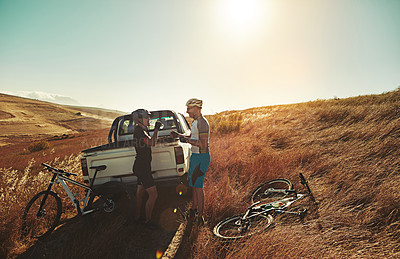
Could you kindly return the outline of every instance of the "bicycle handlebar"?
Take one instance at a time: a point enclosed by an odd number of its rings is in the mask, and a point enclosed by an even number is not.
[[[46,167],[49,171],[54,171],[54,172],[62,175],[66,175],[67,177],[73,175],[73,176],[77,176],[78,175],[74,173],[70,173],[65,171],[64,170],[55,168],[50,166],[50,165],[43,163],[41,164]]]

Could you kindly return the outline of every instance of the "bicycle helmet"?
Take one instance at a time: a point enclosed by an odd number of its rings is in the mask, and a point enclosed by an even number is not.
[[[186,106],[192,107],[196,106],[200,108],[202,108],[203,101],[195,98],[191,98],[193,99],[189,99],[186,104]]]
[[[132,115],[131,113],[134,122],[137,123],[139,118],[150,118],[151,113],[148,110],[144,109],[138,109],[134,111],[133,110]]]

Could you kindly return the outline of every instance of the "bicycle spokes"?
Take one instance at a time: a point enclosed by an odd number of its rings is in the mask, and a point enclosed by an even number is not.
[[[220,237],[227,239],[233,239],[240,238],[252,235],[261,231],[271,225],[272,221],[272,217],[271,215],[251,214],[253,215],[240,215],[236,216],[226,219],[215,226],[214,230],[214,234]]]
[[[46,214],[46,209],[42,208],[41,210],[40,208],[36,214],[36,218],[39,219],[43,218]]]
[[[235,225],[237,225],[237,232],[241,234],[243,233],[243,234],[249,229],[250,223],[249,221],[244,221],[240,219],[235,222]]]
[[[46,235],[52,231],[57,225],[61,214],[61,200],[56,194],[52,192],[48,193],[45,191],[36,195],[31,199],[26,208],[23,215],[22,230],[22,235],[26,236],[30,235],[31,237],[38,238],[42,237]],[[42,201],[46,194],[47,198],[43,203]]]

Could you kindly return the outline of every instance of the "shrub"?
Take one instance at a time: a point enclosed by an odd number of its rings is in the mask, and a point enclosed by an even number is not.
[[[233,132],[237,132],[239,131],[242,124],[242,119],[243,119],[242,115],[235,113],[231,114],[225,115],[218,114],[211,116],[209,119],[212,133],[227,134]]]
[[[40,141],[38,142],[32,143],[28,148],[28,149],[31,153],[43,150],[50,148],[50,144],[46,141]]]

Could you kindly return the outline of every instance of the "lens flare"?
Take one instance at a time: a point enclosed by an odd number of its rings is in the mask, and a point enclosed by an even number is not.
[[[163,255],[163,251],[157,250],[156,253],[156,258],[158,259],[162,257]]]
[[[184,184],[179,184],[176,188],[176,194],[180,196],[185,196],[188,190],[188,186],[187,188]]]

